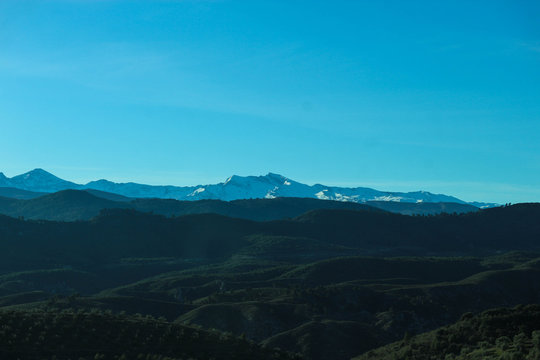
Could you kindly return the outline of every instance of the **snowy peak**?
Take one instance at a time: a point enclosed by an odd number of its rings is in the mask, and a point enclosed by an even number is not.
[[[215,184],[179,187],[175,186],[156,186],[133,183],[115,183],[104,179],[90,182],[84,185],[80,185],[61,179],[42,169],[35,169],[24,174],[9,178],[0,173],[0,187],[10,187],[37,192],[54,192],[70,189],[90,189],[108,192],[132,198],[156,198],[188,200],[217,199],[227,201],[242,199],[288,197],[311,198],[361,203],[369,201],[389,201],[413,203],[422,202],[442,202],[465,203],[461,200],[451,196],[440,194],[433,194],[425,191],[407,192],[385,192],[369,188],[359,187],[353,188],[326,186],[321,184],[309,185],[294,181],[282,175],[270,172],[261,176],[243,176],[233,175],[221,183]],[[473,203],[478,207],[495,206],[496,204]]]
[[[40,168],[36,168],[36,169],[30,171],[26,173],[16,176],[11,179],[14,181],[20,181],[20,179],[24,179],[26,181],[32,180],[36,181],[51,180],[51,179],[58,180],[62,180],[50,173]]]
[[[192,198],[197,197],[208,199],[233,200],[255,198],[271,198],[288,196],[289,197],[313,197],[311,193],[303,190],[307,185],[297,183],[281,175],[273,173],[269,173],[263,176],[242,176],[234,175],[228,178],[224,183],[215,185],[209,185],[205,186],[205,194],[200,190],[191,194]],[[286,189],[292,185],[300,185],[293,189]]]
[[[277,184],[282,183],[288,179],[281,175],[272,173],[268,173],[267,175],[261,176],[245,176],[233,175],[226,180],[223,184],[225,185],[229,184],[240,185],[244,185],[250,183],[275,183]]]
[[[296,183],[286,177],[279,174],[272,173],[268,173],[265,177],[270,181],[278,185],[290,186],[292,183]]]
[[[269,172],[269,173],[264,176],[266,178],[272,181],[281,182],[282,182],[288,179],[283,176],[282,175]]]
[[[232,175],[222,184],[225,185],[241,185],[243,182],[243,178],[237,175]]]

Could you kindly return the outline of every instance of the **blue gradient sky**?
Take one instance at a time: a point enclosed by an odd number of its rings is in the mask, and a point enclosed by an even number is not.
[[[65,179],[81,182],[103,178],[118,181],[183,185],[219,182],[233,174],[254,175],[277,172],[300,182],[369,187],[398,191],[423,190],[454,195],[466,200],[505,202],[540,201],[540,2],[534,1],[182,1],[0,0],[0,170],[10,177],[39,166]]]

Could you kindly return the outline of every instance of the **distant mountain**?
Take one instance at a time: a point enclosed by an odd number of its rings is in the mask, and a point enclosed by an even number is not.
[[[42,169],[35,169],[28,172],[11,178],[7,178],[2,174],[3,178],[0,178],[0,186],[7,187],[11,187],[36,192],[42,192],[47,193],[70,189],[79,189],[83,186],[59,178]]]
[[[154,198],[184,200],[189,201],[211,199],[228,201],[242,199],[290,197],[312,198],[324,200],[331,200],[360,203],[371,201],[388,201],[412,203],[419,203],[423,202],[438,203],[442,202],[449,203],[467,204],[466,202],[455,197],[441,194],[433,194],[425,191],[409,192],[387,192],[361,187],[352,188],[327,186],[319,184],[308,185],[297,182],[278,174],[270,173],[264,176],[232,176],[222,183],[216,184],[180,187],[176,186],[156,186],[133,183],[116,183],[106,180],[93,181],[83,185],[61,179],[41,169],[36,169],[27,173],[10,178],[0,175],[0,186],[10,187],[37,192],[53,192],[70,189],[92,189],[120,195],[131,198]],[[478,207],[491,207],[497,205],[489,203],[473,203]]]
[[[319,184],[311,186],[297,182],[278,174],[270,173],[264,176],[251,176],[243,177],[234,175],[222,183],[210,185],[200,185],[191,187],[157,186],[142,185],[133,183],[115,183],[103,180],[88,183],[83,187],[121,194],[128,197],[145,198],[170,198],[180,200],[191,200],[216,199],[228,201],[241,199],[260,198],[295,197],[315,198],[323,200],[332,200],[362,203],[368,201],[429,202],[444,202],[467,203],[459,199],[450,196],[420,191],[407,193],[391,192],[383,192],[368,188],[359,187],[355,188],[331,187]]]

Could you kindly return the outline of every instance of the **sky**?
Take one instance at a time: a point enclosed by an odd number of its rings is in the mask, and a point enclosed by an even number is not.
[[[10,177],[39,167],[67,180],[83,183],[103,178],[119,182],[183,185],[209,184],[223,181],[231,175],[261,175],[274,172],[304,183],[349,186],[366,186],[389,191],[423,190],[456,196],[464,200],[505,203],[540,201],[540,1],[215,1],[1,0],[0,5],[0,171]]]

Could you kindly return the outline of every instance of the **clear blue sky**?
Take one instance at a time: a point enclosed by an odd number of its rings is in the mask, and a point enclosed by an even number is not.
[[[374,187],[381,190],[424,190],[458,196],[465,200],[505,202],[540,201],[540,1],[210,1],[4,0],[0,4],[0,170],[10,177],[39,166],[65,179],[81,182],[102,178],[156,184],[190,185],[223,181],[230,175],[259,175],[272,171],[306,183]]]

